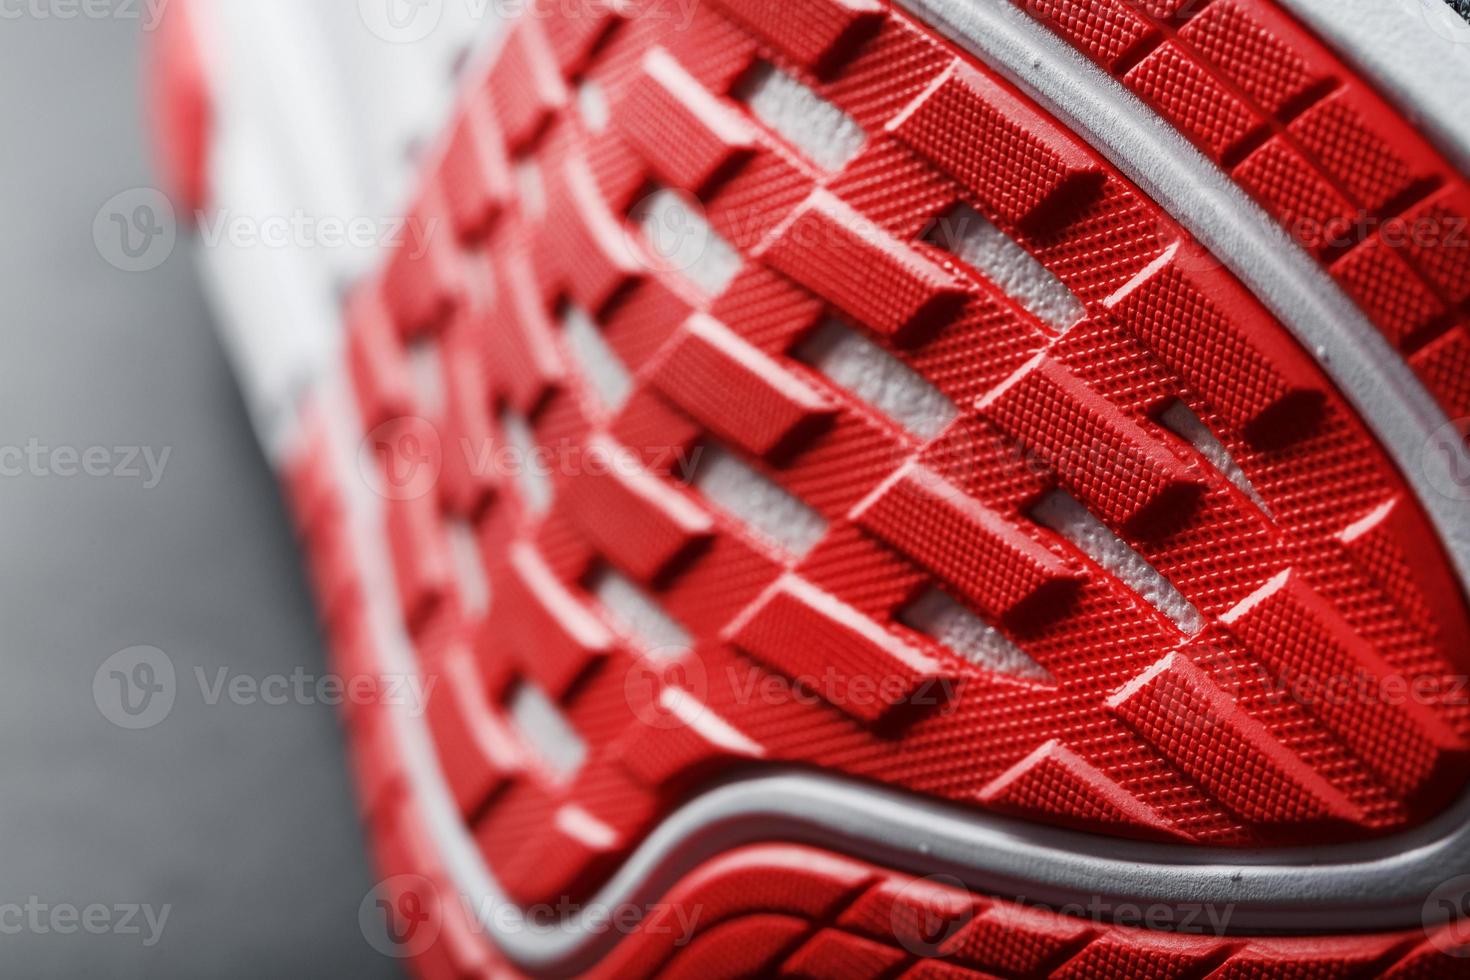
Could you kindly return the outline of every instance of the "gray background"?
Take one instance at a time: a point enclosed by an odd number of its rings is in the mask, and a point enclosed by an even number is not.
[[[0,446],[147,446],[172,449],[162,482],[152,490],[124,477],[0,477],[0,665],[0,903],[147,903],[173,906],[159,944],[146,950],[137,935],[0,935],[0,975],[19,977],[397,976],[397,967],[368,948],[357,927],[357,908],[372,882],[354,810],[336,716],[327,706],[206,705],[193,667],[253,675],[325,670],[312,607],[272,477],[255,445],[184,247],[154,273],[128,275],[105,264],[92,242],[92,221],[100,205],[120,190],[152,183],[139,98],[142,34],[136,18],[0,20],[0,297]],[[126,732],[104,720],[92,698],[92,675],[109,654],[139,644],[162,648],[179,670],[179,696],[171,716],[150,731]]]

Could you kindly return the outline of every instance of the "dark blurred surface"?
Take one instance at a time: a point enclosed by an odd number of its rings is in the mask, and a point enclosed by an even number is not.
[[[185,244],[157,271],[129,275],[105,263],[94,244],[91,225],[100,205],[119,191],[152,183],[137,89],[143,40],[139,19],[8,17],[0,28],[0,214],[0,276],[0,453],[7,447],[106,447],[116,469],[124,468],[115,447],[169,449],[161,483],[118,475],[61,477],[8,466],[0,481],[0,604],[5,670],[0,692],[0,974],[11,977],[396,976],[397,967],[368,948],[357,926],[358,905],[371,885],[334,710],[320,705],[207,704],[193,668],[252,676],[325,671],[312,609],[281,505],[218,347]],[[93,675],[111,654],[139,644],[163,649],[178,671],[178,696],[169,717],[146,731],[125,731],[106,720],[93,698]],[[140,934],[61,934],[25,924],[6,906],[169,905],[160,940],[145,948],[150,928],[139,913]]]

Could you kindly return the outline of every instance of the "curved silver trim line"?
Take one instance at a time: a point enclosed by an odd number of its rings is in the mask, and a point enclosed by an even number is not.
[[[1423,900],[1440,882],[1470,871],[1470,798],[1431,823],[1391,839],[1323,848],[1245,852],[1112,840],[983,814],[829,776],[774,770],[768,774],[712,788],[671,814],[649,835],[588,906],[650,903],[701,861],[737,845],[772,840],[808,843],[921,874],[950,873],[979,891],[1049,903],[1084,901],[1228,906],[1234,931],[1300,933],[1410,927],[1419,924]],[[1429,436],[1447,421],[1396,355],[1334,284],[1214,167],[1120,86],[1003,0],[906,0],[908,6],[1014,80],[1107,155],[1216,254],[1279,315],[1356,404],[1414,487],[1448,544],[1461,577],[1470,583],[1470,509],[1436,495],[1423,476],[1419,456],[1435,443]],[[334,460],[368,594],[372,629],[388,670],[414,669],[413,647],[395,619],[391,569],[380,533],[381,503],[359,476],[353,451],[362,437],[345,380],[337,375],[319,391],[333,427]],[[413,791],[457,890],[476,909],[495,908],[498,920],[513,907],[489,871],[453,805],[423,720],[396,709],[391,716],[408,764]],[[533,924],[511,914],[521,927],[490,933],[505,954],[527,970],[562,973],[593,963],[618,937],[576,916],[551,927]]]

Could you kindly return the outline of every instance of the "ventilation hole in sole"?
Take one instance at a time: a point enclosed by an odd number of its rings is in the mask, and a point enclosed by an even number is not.
[[[574,304],[568,304],[562,312],[561,321],[568,349],[582,374],[604,409],[614,412],[624,406],[631,394],[633,383],[627,368],[609,346],[598,325],[586,311]]]
[[[586,743],[572,728],[561,710],[536,685],[523,680],[516,685],[507,702],[507,712],[518,737],[561,781],[569,780],[582,766],[587,754]]]
[[[980,618],[938,589],[929,589],[899,613],[900,622],[930,637],[972,663],[990,671],[1029,680],[1048,682],[1052,679],[1048,672],[1023,652],[1004,634]]]
[[[681,273],[703,292],[711,296],[721,294],[741,269],[742,259],[738,251],[713,229],[697,201],[681,193],[662,187],[639,201],[629,216],[639,229],[646,248],[665,265]]]
[[[687,652],[692,644],[691,636],[642,589],[612,568],[604,566],[596,572],[588,590],[597,598],[616,625],[639,645],[644,653],[654,659],[675,659]]]
[[[1069,288],[1025,249],[973,208],[962,204],[936,219],[924,236],[926,241],[950,253],[995,285],[1025,309],[1057,332],[1064,333],[1087,315],[1083,303]]]
[[[549,508],[553,494],[552,484],[533,432],[528,422],[517,413],[505,408],[500,415],[501,427],[511,450],[510,467],[526,506],[534,513],[543,513]]]
[[[823,374],[837,386],[849,392],[921,440],[928,440],[938,435],[957,416],[957,408],[946,396],[905,363],[860,333],[837,320],[827,320],[796,348],[794,355]]]
[[[1154,607],[1187,635],[1196,635],[1203,629],[1203,619],[1197,608],[1166,578],[1143,557],[1068,493],[1058,490],[1047,495],[1030,513],[1034,519],[1065,537],[1083,553]]]
[[[436,418],[444,411],[446,400],[446,387],[441,364],[439,346],[433,339],[425,337],[413,340],[407,347],[407,360],[419,410],[426,415]]]
[[[840,170],[860,151],[866,141],[866,134],[856,120],[810,87],[768,62],[758,62],[737,87],[735,96],[747,106],[754,117],[779,136],[798,153],[825,170],[832,171]]]
[[[807,555],[827,529],[826,521],[806,504],[719,445],[704,446],[692,483],[707,500],[763,537],[799,558]]]
[[[517,192],[521,210],[526,220],[535,221],[544,217],[546,212],[546,195],[544,179],[539,165],[532,157],[520,157],[514,163],[513,167]]]
[[[1234,458],[1206,424],[1181,401],[1175,400],[1159,417],[1160,424],[1192,445],[1208,463],[1238,489],[1259,509],[1270,518],[1272,514],[1269,508]]]
[[[474,526],[467,521],[460,519],[449,520],[447,530],[452,564],[456,577],[459,595],[467,613],[473,617],[480,617],[489,607],[490,590],[479,545]]]
[[[576,90],[576,103],[579,116],[590,133],[599,133],[606,129],[610,118],[608,103],[603,89],[596,81],[588,79],[581,82]]]

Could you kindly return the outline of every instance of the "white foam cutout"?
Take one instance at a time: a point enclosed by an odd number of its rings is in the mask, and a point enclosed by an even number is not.
[[[590,590],[617,624],[639,644],[645,654],[656,659],[674,659],[687,652],[692,642],[690,635],[636,584],[611,568],[602,568],[591,584]]]
[[[978,666],[994,672],[1035,681],[1051,681],[1050,674],[1022,651],[1003,633],[971,612],[939,589],[930,589],[900,612],[899,620],[914,629],[929,636]]]
[[[722,447],[709,444],[701,453],[692,482],[705,498],[761,535],[798,557],[805,556],[827,530],[827,523],[817,512]]]
[[[988,279],[1028,311],[1058,332],[1064,333],[1087,315],[1085,305],[1067,286],[1017,242],[971,207],[961,204],[937,219],[925,238],[932,244],[944,249]]]
[[[577,87],[576,100],[579,115],[590,132],[599,133],[605,129],[610,119],[609,107],[603,89],[595,80],[585,80]]]
[[[1033,518],[1067,538],[1081,551],[1157,609],[1187,635],[1197,635],[1203,628],[1203,619],[1197,608],[1161,573],[1072,496],[1064,491],[1057,490],[1047,495],[1032,511]]]
[[[407,357],[411,378],[421,411],[436,418],[443,412],[446,402],[446,387],[440,357],[440,347],[430,338],[421,338],[410,342],[407,348]]]
[[[521,681],[514,689],[507,705],[508,715],[521,741],[538,756],[563,780],[570,779],[581,767],[587,755],[586,743],[572,728],[562,712],[540,688],[529,682]]]
[[[866,134],[854,118],[802,82],[766,61],[755,66],[738,87],[736,97],[746,104],[753,115],[809,160],[828,171],[839,170],[858,153],[866,142]]]
[[[501,427],[512,451],[511,469],[524,501],[530,510],[536,513],[544,513],[551,504],[553,492],[550,476],[546,471],[534,434],[528,422],[517,413],[505,408],[500,415]]]
[[[546,214],[546,197],[545,184],[539,164],[532,157],[520,157],[514,163],[514,176],[521,208],[526,217],[531,220],[538,220]]]
[[[857,331],[836,320],[828,320],[818,327],[794,352],[797,358],[820,371],[838,386],[850,392],[920,439],[927,440],[936,436],[957,416],[957,408],[946,396],[905,363]]]
[[[661,187],[637,203],[631,215],[633,222],[640,230],[646,247],[666,265],[679,271],[709,296],[715,296],[722,292],[740,270],[743,261],[738,251],[710,225],[697,201],[673,190]]]
[[[607,343],[599,326],[586,311],[574,304],[569,304],[562,314],[562,325],[567,345],[583,376],[588,381],[604,408],[615,411],[623,406],[630,396],[633,385],[629,371]]]
[[[468,613],[477,617],[484,614],[489,606],[490,590],[482,556],[473,525],[466,521],[457,519],[449,521],[447,530],[452,563],[459,589],[459,595]]]
[[[1209,464],[1234,485],[1266,515],[1271,517],[1271,511],[1229,451],[1204,422],[1181,401],[1174,401],[1159,417],[1161,424],[1191,444]]]

